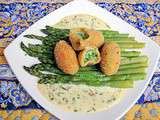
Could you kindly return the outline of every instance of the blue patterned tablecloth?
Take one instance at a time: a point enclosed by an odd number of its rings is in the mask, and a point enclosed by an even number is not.
[[[64,3],[55,3],[40,2],[22,3],[18,2],[16,3],[4,4],[0,3],[0,47],[3,48],[5,47],[13,40],[35,22],[49,13],[60,7],[64,5]],[[141,31],[148,36],[152,38],[160,36],[160,3],[149,4],[145,3],[134,4],[120,3],[113,3],[100,2],[96,4],[105,9],[118,16]],[[19,83],[16,79],[14,75],[8,65],[9,64],[0,64],[0,109],[12,109],[35,108],[41,108],[27,93]],[[137,102],[139,104],[147,102],[151,102],[160,101],[160,61],[157,67],[157,70],[152,78],[148,87],[145,92]]]

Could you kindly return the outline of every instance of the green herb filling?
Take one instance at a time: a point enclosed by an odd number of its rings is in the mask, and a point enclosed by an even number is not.
[[[84,62],[85,63],[89,61],[89,60],[93,60],[95,63],[98,59],[98,54],[96,49],[91,49],[87,51],[85,55]]]
[[[89,36],[86,32],[76,32],[77,35],[83,40],[87,39]]]

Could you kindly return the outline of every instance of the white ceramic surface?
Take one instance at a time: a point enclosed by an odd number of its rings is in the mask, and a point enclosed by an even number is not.
[[[147,86],[152,76],[157,64],[160,52],[160,47],[149,38],[127,23],[116,16],[112,14],[90,2],[83,0],[76,0],[66,5],[51,13],[37,22],[28,29],[23,33],[8,46],[5,50],[5,55],[8,62],[13,71],[20,82],[27,91],[40,105],[53,114],[59,118],[63,120],[114,120],[119,118],[125,114],[134,104],[142,94]],[[69,15],[78,14],[80,13],[92,15],[103,20],[104,21],[110,26],[112,30],[116,30],[120,32],[121,33],[128,33],[136,38],[136,40],[141,41],[146,43],[146,47],[141,51],[149,57],[149,66],[147,70],[147,76],[145,80],[144,81],[140,81],[135,83],[134,88],[128,90],[125,96],[121,101],[121,102],[117,104],[111,108],[105,111],[91,114],[74,113],[70,112],[65,112],[62,110],[56,107],[49,102],[42,96],[38,90],[37,85],[37,78],[33,76],[32,76],[25,71],[22,66],[30,66],[38,62],[40,62],[35,58],[33,58],[29,56],[25,56],[25,53],[21,50],[20,46],[20,42],[23,41],[25,44],[30,43],[38,44],[41,43],[37,40],[33,40],[22,37],[27,34],[45,35],[40,32],[40,29],[44,28],[47,25],[53,25],[59,21],[64,17]]]

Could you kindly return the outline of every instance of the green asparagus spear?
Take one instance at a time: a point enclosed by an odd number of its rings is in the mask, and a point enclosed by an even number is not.
[[[127,43],[118,43],[121,48],[130,49],[135,49],[144,48],[145,47],[145,43],[141,43],[137,42],[138,43],[131,43],[133,44]]]
[[[119,34],[119,32],[118,31],[106,30],[99,30],[104,34]]]
[[[120,65],[119,71],[125,69],[139,68],[143,67],[147,67],[148,66],[148,62],[140,62],[138,63],[134,63],[128,64]]]
[[[129,40],[128,42],[128,40],[124,41],[120,40],[114,40],[110,39],[110,40],[105,39],[106,42],[116,42],[118,44],[133,44],[137,43],[137,41],[133,41]]]
[[[105,84],[105,85],[115,88],[133,88],[133,81],[131,80],[127,80],[123,81],[112,81]]]
[[[45,40],[45,37],[40,36],[31,34],[29,35],[25,35],[23,36],[31,39],[34,39],[43,40],[41,41]]]
[[[127,58],[123,58],[121,61],[121,65],[128,64],[136,63],[143,62],[147,62],[148,61],[148,57],[146,56],[138,56],[140,57]]]
[[[26,71],[27,71],[31,74],[36,76],[40,78],[39,83],[48,84],[62,83],[79,84],[83,84],[95,86],[100,86],[104,85],[112,87],[117,87],[124,88],[133,87],[133,81],[136,80],[140,80],[145,79],[146,74],[145,73],[145,69],[147,65],[148,59],[146,56],[140,56],[140,52],[136,51],[126,51],[126,49],[142,48],[144,47],[144,43],[139,43],[135,41],[133,37],[128,37],[128,34],[121,34],[116,31],[114,31],[106,30],[102,31],[104,35],[105,41],[112,41],[116,42],[120,45],[122,58],[121,63],[119,70],[117,74],[111,76],[107,76],[103,74],[98,66],[91,66],[83,68],[80,68],[79,72],[77,74],[73,75],[68,75],[64,73],[57,68],[55,64],[55,61],[53,55],[53,50],[54,46],[59,40],[64,39],[64,40],[68,39],[69,31],[71,30],[65,29],[59,29],[48,26],[46,26],[46,29],[40,30],[48,36],[44,37],[33,35],[26,35],[26,37],[33,39],[38,39],[42,41],[42,45],[31,45],[25,46],[22,42],[21,47],[28,55],[36,57],[41,61],[41,63],[33,66],[31,67],[24,67]]]
[[[145,72],[145,67],[143,68],[144,67],[140,68],[136,68],[128,69],[124,69],[120,71],[119,71],[116,73],[117,75],[122,74],[126,74],[137,73],[141,73]]]
[[[107,38],[109,37],[105,36],[104,35],[105,41],[115,41],[122,42],[129,41],[132,42],[130,41],[135,42],[136,41],[134,37],[113,37]]]
[[[104,38],[113,38],[111,37],[117,38],[128,37],[130,35],[128,34],[113,34],[115,33],[109,34],[104,33],[102,34],[106,37]]]
[[[42,29],[41,31],[46,34],[49,35],[53,35],[60,36],[58,35],[68,36],[69,34],[69,30],[67,29],[59,29],[48,26],[46,26],[46,29]]]
[[[122,57],[138,57],[141,53],[142,52],[136,51],[122,51],[121,54]]]

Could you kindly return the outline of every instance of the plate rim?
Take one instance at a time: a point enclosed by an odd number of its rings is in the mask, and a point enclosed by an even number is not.
[[[66,6],[69,5],[73,5],[78,2],[80,3],[89,2],[86,4],[95,4],[86,0],[76,0],[74,1],[73,1],[69,3],[68,4],[63,6],[64,7],[58,8],[61,9]],[[4,54],[9,64],[10,64],[10,59],[8,59],[8,50],[10,47],[12,43],[4,50]],[[147,87],[150,81],[149,79],[148,81],[145,85],[144,89],[140,92],[142,92],[142,94],[140,94],[137,98],[138,100],[140,96],[141,96]],[[124,115],[135,103],[134,101],[133,105],[128,105],[131,107],[128,107],[128,110],[124,111],[122,115],[117,118],[118,119]],[[153,75],[154,71],[153,70],[152,73],[150,75],[150,80]],[[30,91],[29,93],[27,89],[26,91],[34,98],[35,101],[35,97],[33,97],[30,93]],[[19,80],[18,80],[22,85],[24,88],[25,88],[21,82],[23,81]],[[157,44],[158,43],[154,43],[156,47],[156,44],[158,48],[160,48]],[[158,58],[157,59],[158,59],[159,59],[160,55],[156,57]],[[56,10],[50,13],[50,14],[56,11]],[[20,35],[22,35],[26,32],[24,32]],[[156,66],[155,64],[155,66],[154,70],[155,70]],[[39,21],[43,19],[44,18],[40,19]],[[158,60],[156,62],[157,65],[158,61]],[[20,37],[15,38],[17,39]],[[34,25],[33,23],[32,27]],[[150,39],[149,36],[148,39]],[[47,109],[46,109],[47,111],[49,110]],[[39,101],[38,103],[40,104]],[[28,28],[27,30],[29,30]],[[16,41],[15,39],[14,41]],[[152,42],[154,42],[153,40]],[[137,101],[136,99],[135,101]],[[58,117],[57,115],[56,117]],[[160,53],[160,50],[159,51]],[[12,66],[11,67],[12,69]]]

